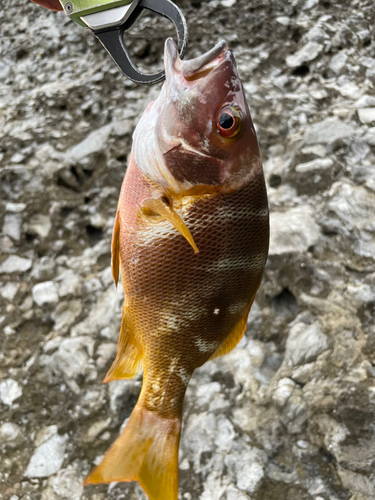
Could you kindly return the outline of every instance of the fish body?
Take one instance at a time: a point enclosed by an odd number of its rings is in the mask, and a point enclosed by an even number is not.
[[[268,250],[269,230],[267,198],[257,139],[233,57],[223,41],[205,55],[189,61],[180,61],[174,42],[168,39],[165,52],[166,81],[158,99],[149,105],[135,131],[132,152],[120,195],[112,245],[113,275],[117,282],[120,267],[125,296],[118,354],[104,381],[133,377],[143,366],[144,374],[141,394],[127,425],[102,462],[87,479],[86,484],[137,480],[152,500],[178,500],[178,450],[184,394],[194,370],[210,359],[230,351],[238,342],[245,331],[248,314],[261,281]]]

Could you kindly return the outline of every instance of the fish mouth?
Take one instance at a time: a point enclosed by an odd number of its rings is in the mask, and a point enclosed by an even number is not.
[[[177,46],[172,38],[168,38],[165,43],[165,54],[164,58],[166,70],[166,77],[169,81],[177,69],[187,81],[193,81],[201,78],[209,73],[223,62],[226,58],[228,51],[227,43],[223,40],[219,41],[214,47],[204,54],[189,60],[182,60],[179,56]]]

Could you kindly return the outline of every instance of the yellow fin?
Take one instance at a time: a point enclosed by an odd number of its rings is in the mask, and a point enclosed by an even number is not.
[[[178,500],[178,449],[181,425],[181,419],[166,419],[161,417],[155,412],[148,411],[137,404],[133,411],[125,428],[106,454],[100,465],[96,467],[85,481],[85,485],[91,484],[108,483],[117,481],[124,482],[137,481],[147,494],[150,500]]]
[[[120,237],[120,220],[119,211],[117,211],[112,235],[111,254],[112,258],[111,259],[112,275],[116,286],[117,286],[119,277],[120,257],[119,241]]]
[[[210,358],[210,360],[214,359],[231,351],[239,342],[243,336],[245,332],[247,324],[247,319],[253,302],[255,297],[255,293],[250,304],[246,311],[244,315],[238,322],[233,329]]]
[[[117,355],[112,365],[103,381],[105,383],[120,379],[128,379],[132,378],[140,372],[142,368],[142,354],[139,349],[135,344],[132,330],[125,316],[125,306],[124,306],[121,326],[119,338]]]
[[[195,253],[200,253],[189,230],[179,215],[169,206],[160,199],[148,199],[143,202],[143,208],[160,215],[161,216],[171,223],[174,228],[184,237],[193,248]]]

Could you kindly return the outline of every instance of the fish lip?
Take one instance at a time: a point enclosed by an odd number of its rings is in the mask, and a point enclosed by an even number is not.
[[[165,59],[166,73],[169,74],[174,73],[173,68],[177,69],[182,75],[187,80],[193,77],[198,73],[202,71],[210,71],[219,65],[225,57],[225,55],[229,50],[227,44],[224,40],[219,41],[212,49],[201,55],[189,60],[182,60],[180,59],[177,47],[173,39],[169,37],[165,43]],[[223,57],[219,58],[221,54]]]
[[[206,67],[206,66],[215,61],[219,64],[218,57],[223,53],[228,51],[228,47],[225,41],[221,40],[211,49],[207,52],[193,59],[187,60],[182,61],[181,66],[181,72],[183,76],[187,79],[192,77],[196,73],[200,71]]]

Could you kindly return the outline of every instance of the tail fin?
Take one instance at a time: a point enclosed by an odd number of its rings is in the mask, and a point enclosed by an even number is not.
[[[124,482],[137,481],[145,491],[151,500],[178,500],[178,449],[181,426],[181,419],[167,419],[160,417],[157,413],[147,410],[136,405],[125,428],[109,450],[101,463],[89,476],[85,481],[85,485],[120,481]]]

